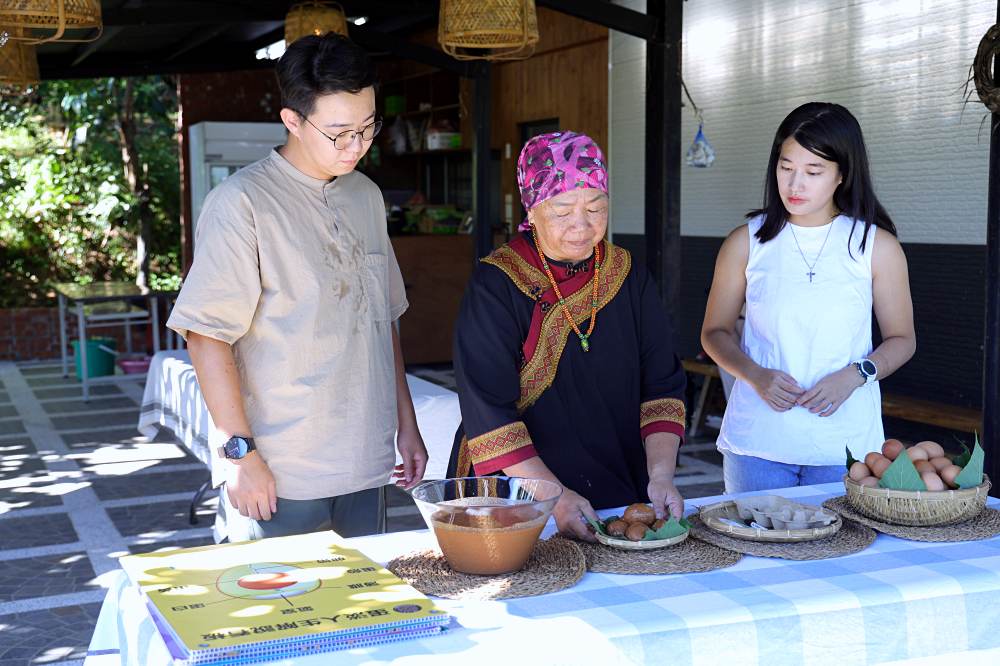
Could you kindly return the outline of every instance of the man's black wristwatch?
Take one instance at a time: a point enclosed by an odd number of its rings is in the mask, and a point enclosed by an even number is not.
[[[218,457],[234,460],[238,460],[242,459],[257,448],[252,438],[234,435],[222,446],[218,448]]]

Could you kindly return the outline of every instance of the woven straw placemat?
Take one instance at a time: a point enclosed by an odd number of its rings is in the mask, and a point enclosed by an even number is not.
[[[671,574],[704,572],[731,566],[735,564],[742,558],[741,554],[715,546],[709,543],[688,538],[679,544],[659,549],[642,551],[618,549],[598,543],[575,542],[581,549],[586,558],[587,571],[620,574]]]
[[[426,550],[414,552],[395,558],[386,565],[388,569],[424,594],[450,599],[471,600],[489,600],[533,596],[558,591],[572,586],[585,574],[586,562],[583,552],[575,542],[559,537],[537,542],[524,568],[516,572],[489,576],[459,573],[453,570],[439,550]]]
[[[793,560],[816,560],[842,556],[863,550],[875,540],[877,534],[871,528],[845,519],[842,528],[832,536],[811,541],[788,543],[757,542],[732,537],[708,528],[696,515],[688,518],[692,526],[690,535],[695,538],[735,552],[762,557],[772,557]]]
[[[839,513],[845,518],[862,524],[882,533],[909,540],[929,542],[955,542],[979,540],[991,538],[1000,534],[1000,511],[990,508],[986,508],[974,518],[962,522],[939,526],[902,526],[877,521],[858,512],[848,503],[846,497],[841,496],[824,501],[823,506]]]

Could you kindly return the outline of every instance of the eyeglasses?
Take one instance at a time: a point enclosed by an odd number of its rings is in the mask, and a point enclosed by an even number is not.
[[[305,115],[299,114],[305,121],[313,127],[326,138],[331,141],[338,150],[343,150],[354,144],[356,137],[360,136],[363,142],[371,142],[379,132],[382,126],[382,119],[376,120],[368,125],[364,126],[361,130],[348,130],[340,133],[334,136],[329,135],[318,127],[308,119]]]

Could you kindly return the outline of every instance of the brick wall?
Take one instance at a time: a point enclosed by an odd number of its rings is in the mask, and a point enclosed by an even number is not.
[[[58,309],[54,307],[48,308],[26,308],[0,309],[0,361],[24,361],[54,359],[60,359]],[[88,337],[111,337],[117,340],[117,350],[122,351],[126,349],[124,327],[88,329]],[[152,349],[148,326],[136,326],[132,330],[133,352],[147,352]],[[67,344],[69,353],[72,353],[69,341],[77,339],[77,329],[75,316],[67,316],[68,328]]]

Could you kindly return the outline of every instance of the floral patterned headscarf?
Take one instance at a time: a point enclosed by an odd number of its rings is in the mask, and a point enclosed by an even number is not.
[[[585,135],[567,131],[542,134],[532,138],[522,147],[517,166],[517,180],[524,209],[528,211],[549,198],[574,189],[593,188],[608,193],[606,168],[601,150],[591,138]],[[526,220],[518,229],[523,230],[528,228]]]

